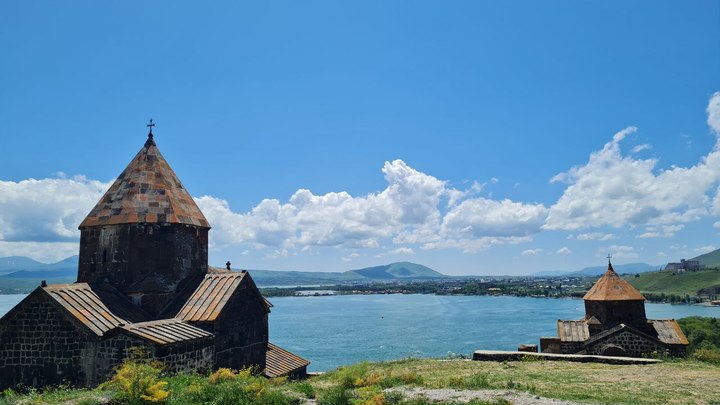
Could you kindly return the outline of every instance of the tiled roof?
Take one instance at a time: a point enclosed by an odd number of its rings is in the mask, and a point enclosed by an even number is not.
[[[266,354],[266,367],[263,373],[268,377],[273,378],[282,376],[304,367],[310,364],[310,362],[294,354],[271,343],[268,343]]]
[[[120,295],[102,287],[98,287],[96,292],[86,283],[77,283],[73,284],[64,284],[50,285],[40,288],[79,321],[89,328],[92,332],[99,336],[123,324],[128,324],[134,321],[143,321],[147,319],[141,311],[135,310],[132,304]],[[98,294],[102,295],[102,300]]]
[[[214,321],[221,312],[224,306],[240,284],[247,272],[228,272],[224,273],[208,273],[195,291],[175,317],[188,321]]]
[[[125,325],[120,328],[134,335],[161,345],[184,342],[201,339],[211,339],[214,335],[179,319],[163,319],[159,320],[138,323]]]
[[[666,320],[649,320],[658,334],[658,339],[664,343],[676,345],[688,345],[689,343],[685,335],[677,322],[673,319],[668,319]]]
[[[105,225],[135,223],[160,223],[185,224],[208,228],[211,226],[167,162],[161,154],[152,138],[149,138],[143,147],[128,165],[81,224],[79,228]]]
[[[588,327],[585,321],[581,320],[577,321],[571,320],[558,320],[557,326],[558,332],[558,336],[562,342],[583,342],[588,339],[589,335]]]
[[[583,297],[584,300],[603,301],[644,301],[645,297],[629,283],[617,275],[609,262],[607,271],[593,286]]]

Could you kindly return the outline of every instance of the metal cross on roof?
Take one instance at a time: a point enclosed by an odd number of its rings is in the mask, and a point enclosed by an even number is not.
[[[610,254],[609,254],[607,256],[609,262],[612,257]]]
[[[145,126],[149,127],[149,135],[152,135],[152,130],[155,125],[152,118],[151,118],[149,122],[150,123]]]

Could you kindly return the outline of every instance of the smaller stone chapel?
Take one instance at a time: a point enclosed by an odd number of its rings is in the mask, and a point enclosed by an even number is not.
[[[230,271],[230,262],[224,270],[208,266],[208,235],[210,225],[190,195],[159,151],[153,137],[151,120],[147,141],[81,224],[79,263],[77,282],[72,284],[48,285],[44,282],[0,319],[0,389],[17,386],[39,387],[67,383],[77,386],[94,386],[106,380],[134,347],[143,348],[147,355],[164,363],[168,372],[193,371],[204,372],[222,367],[236,369],[249,367],[269,377],[304,377],[309,362],[269,342],[268,318],[272,305],[262,295],[247,271]]]
[[[653,353],[675,355],[682,355],[689,342],[677,322],[673,319],[654,320],[646,318],[645,305],[645,297],[635,288],[616,273],[608,259],[608,269],[584,296],[585,316],[582,320],[557,320],[558,337],[543,337],[540,341],[541,351],[545,353],[578,354],[630,357],[641,357]]]

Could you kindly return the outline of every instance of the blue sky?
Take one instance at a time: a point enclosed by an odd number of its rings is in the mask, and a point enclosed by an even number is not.
[[[571,270],[602,263],[609,252],[618,264],[639,261],[655,264],[691,257],[720,246],[720,155],[717,144],[720,116],[720,3],[715,1],[671,2],[492,2],[488,1],[302,2],[247,3],[233,2],[43,2],[3,1],[0,12],[0,256],[19,254],[49,262],[77,252],[77,225],[145,141],[147,119],[156,119],[156,143],[212,223],[210,263],[217,265],[229,260],[239,267],[331,271],[406,260],[422,263],[448,274],[521,274],[544,270]]]

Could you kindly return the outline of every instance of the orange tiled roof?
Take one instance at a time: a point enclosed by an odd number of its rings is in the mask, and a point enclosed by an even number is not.
[[[308,360],[302,358],[282,348],[271,343],[268,343],[266,354],[266,367],[263,374],[270,378],[274,378],[289,374],[294,371],[310,364]]]
[[[583,297],[584,300],[603,301],[633,301],[640,300],[644,301],[645,297],[629,283],[617,275],[609,262],[607,271],[593,286]]]
[[[133,305],[118,294],[112,294],[111,292],[99,291],[103,299],[86,283],[76,283],[74,284],[63,284],[51,285],[41,288],[45,292],[74,317],[86,326],[94,333],[99,336],[103,336],[107,332],[124,324],[128,324],[134,321],[143,321],[147,319],[141,312],[132,310]]]
[[[120,328],[134,335],[161,345],[203,339],[208,339],[213,338],[213,334],[203,330],[179,319],[164,319],[125,325]]]
[[[558,320],[557,326],[558,332],[558,336],[562,342],[583,342],[589,338],[589,332],[587,324],[584,320],[575,321],[571,320]]]
[[[193,225],[206,228],[211,226],[158,149],[153,139],[149,137],[146,143],[80,225],[80,228],[105,225],[135,223],[165,223]]]
[[[673,319],[666,319],[662,320],[648,320],[652,323],[653,327],[658,334],[658,339],[664,343],[668,344],[683,345],[688,345],[689,343],[685,335],[677,322]]]
[[[206,275],[204,279],[176,316],[178,318],[188,321],[212,321],[216,319],[229,299],[240,284],[246,272],[229,272],[225,273],[210,273]]]

